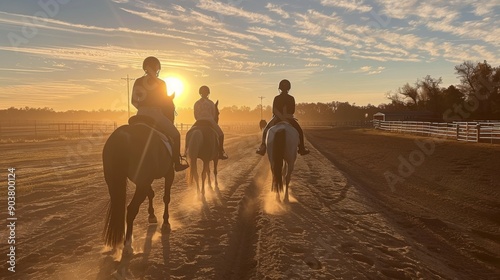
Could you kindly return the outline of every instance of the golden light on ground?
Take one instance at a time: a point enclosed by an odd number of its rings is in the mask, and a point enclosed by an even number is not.
[[[167,93],[168,95],[172,95],[174,92],[176,97],[180,97],[182,94],[184,90],[184,85],[180,78],[174,77],[167,77],[162,79],[166,80],[165,81],[167,86]]]

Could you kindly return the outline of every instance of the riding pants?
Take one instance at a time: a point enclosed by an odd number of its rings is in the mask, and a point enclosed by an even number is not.
[[[172,138],[174,143],[172,143],[172,157],[175,163],[179,161],[180,151],[180,143],[181,145],[180,137],[180,133],[171,121],[161,112],[160,108],[152,107],[139,107],[137,115],[144,115],[153,118],[155,121],[158,129],[167,136]]]

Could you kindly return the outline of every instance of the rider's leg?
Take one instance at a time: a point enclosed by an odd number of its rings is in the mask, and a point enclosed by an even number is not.
[[[176,127],[167,119],[167,122],[164,122],[163,125],[168,135],[169,136],[173,139],[172,150],[172,156],[176,171],[181,171],[189,167],[188,165],[182,164],[181,165],[180,158],[180,147],[181,143],[180,138],[180,134]]]
[[[262,137],[262,141],[260,146],[258,150],[257,151],[258,154],[263,155],[265,154],[266,150],[266,143],[265,145],[267,133],[270,128],[277,122],[277,119],[274,115],[273,117],[266,126],[263,131]]]
[[[228,158],[229,157],[225,154],[224,147],[224,134],[222,130],[219,125],[214,121],[216,120],[211,120],[210,122],[212,126],[216,131],[218,135],[219,139],[219,159],[223,159],[224,160]]]
[[[304,155],[309,153],[310,151],[305,148],[304,143],[304,137],[303,130],[295,119],[290,119],[289,121],[292,126],[298,131],[300,142],[299,140],[299,145],[298,150],[299,154]]]

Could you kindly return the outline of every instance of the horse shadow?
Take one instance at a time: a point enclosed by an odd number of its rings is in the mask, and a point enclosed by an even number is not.
[[[148,267],[148,263],[151,253],[153,241],[153,237],[156,231],[158,226],[156,223],[148,227],[145,241],[142,253],[131,255],[123,254],[120,261],[116,261],[112,251],[104,253],[106,256],[101,263],[96,279],[96,280],[119,279],[124,279],[129,278],[130,275],[139,276],[145,274]],[[169,266],[170,258],[170,234],[162,234],[161,239],[164,264],[161,269],[162,279],[170,279],[170,270]]]

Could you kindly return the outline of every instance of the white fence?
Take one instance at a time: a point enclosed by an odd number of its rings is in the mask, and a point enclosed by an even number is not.
[[[500,121],[459,122],[448,123],[426,122],[404,121],[386,121],[374,120],[373,123],[375,128],[388,131],[403,133],[411,133],[434,137],[455,139],[459,141],[474,142],[481,142],[500,143]]]

